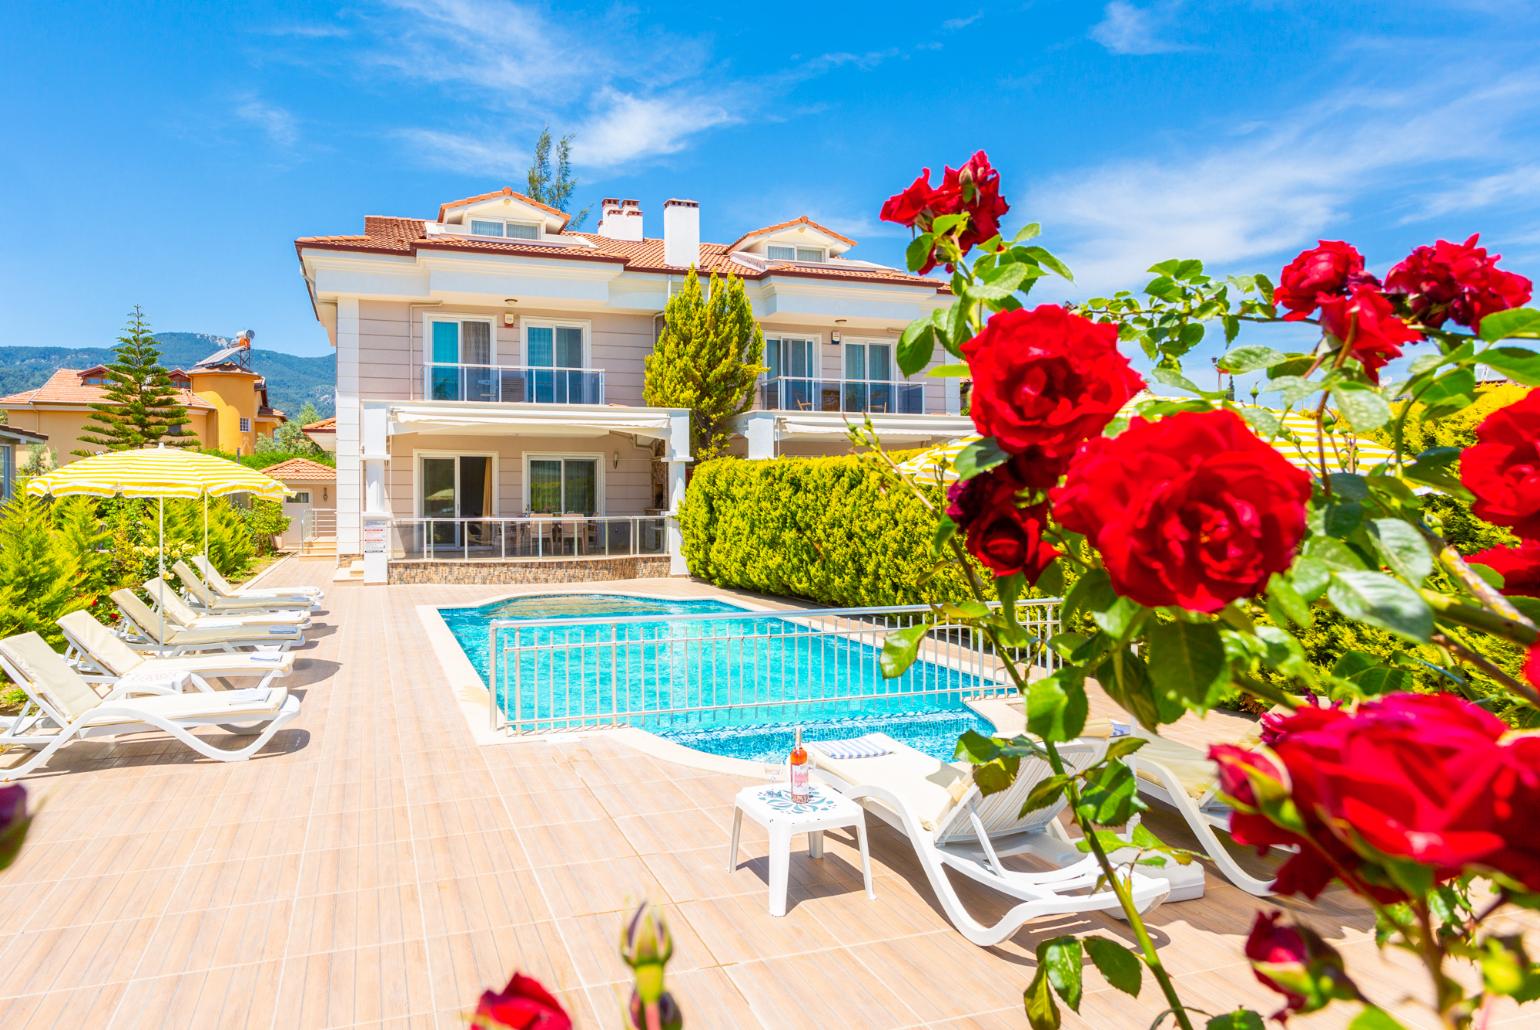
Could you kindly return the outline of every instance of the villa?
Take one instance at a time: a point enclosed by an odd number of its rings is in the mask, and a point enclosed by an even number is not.
[[[685,199],[664,202],[662,236],[647,237],[639,201],[605,199],[596,233],[571,231],[568,215],[507,188],[442,204],[433,219],[368,216],[362,234],[301,237],[295,246],[314,309],[338,353],[336,423],[321,428],[337,455],[337,555],[358,556],[365,581],[516,581],[621,578],[684,572],[674,514],[683,496],[689,453],[687,412],[643,405],[643,362],[659,334],[664,306],[689,270],[742,277],[765,336],[767,369],[750,411],[737,420],[736,451],[750,459],[847,451],[847,423],[869,417],[885,443],[908,446],[950,439],[967,430],[957,379],[902,378],[893,355],[903,325],[949,302],[945,284],[847,256],[856,242],[805,217],[745,232],[727,244],[701,242],[699,205]]]

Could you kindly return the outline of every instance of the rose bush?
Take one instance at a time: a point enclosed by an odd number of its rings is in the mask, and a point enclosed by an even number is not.
[[[969,579],[977,602],[939,606],[931,623],[893,634],[884,650],[884,672],[898,676],[915,658],[927,627],[974,622],[1025,699],[1028,735],[1007,739],[966,733],[957,746],[984,792],[1006,789],[1027,755],[1043,757],[1054,774],[1034,788],[1028,806],[1064,800],[1129,922],[1137,962],[1156,979],[1168,1017],[1185,1030],[1194,1025],[1110,855],[1123,847],[1183,854],[1128,824],[1145,807],[1124,758],[1143,738],[1113,743],[1104,759],[1071,774],[1057,748],[1083,731],[1093,682],[1150,732],[1236,692],[1272,710],[1261,746],[1214,748],[1236,842],[1298,849],[1279,869],[1275,890],[1308,898],[1339,881],[1374,908],[1384,944],[1405,949],[1428,971],[1434,1014],[1445,1027],[1466,1027],[1495,994],[1540,998],[1540,966],[1485,921],[1507,904],[1540,905],[1540,764],[1540,738],[1515,734],[1493,711],[1520,724],[1540,723],[1540,590],[1540,393],[1528,393],[1482,420],[1472,447],[1424,445],[1477,401],[1478,369],[1540,387],[1540,311],[1526,309],[1531,285],[1471,240],[1419,247],[1380,278],[1347,241],[1323,241],[1286,263],[1276,287],[1265,274],[1215,278],[1191,258],[1156,263],[1144,288],[1065,307],[1027,304],[1039,279],[1070,272],[1034,239],[1037,225],[1004,236],[994,169],[986,191],[920,179],[885,205],[883,216],[914,228],[910,268],[949,267],[952,304],[908,326],[896,351],[906,376],[929,365],[938,346],[967,366],[978,439],[955,456],[950,501],[933,540],[940,556]],[[1260,978],[1286,995],[1285,1014],[1342,1002],[1362,1007],[1366,1027],[1400,1025],[1353,986],[1336,956],[1305,928],[1264,918],[1247,946]],[[1058,1026],[1057,999],[1077,1006],[1082,953],[1117,987],[1138,993],[1109,940],[1057,938],[1040,944],[1038,969],[1024,996],[1031,1024]],[[1440,533],[1446,501],[1513,530],[1521,542],[1465,557]],[[1019,623],[1015,602],[1027,585],[1072,582],[1061,607],[1067,631],[1045,642]],[[1313,662],[1320,625],[1408,646],[1334,651],[1330,663]],[[1182,360],[1210,341],[1229,388],[1204,389],[1184,372]],[[1259,341],[1262,325],[1285,322],[1320,327],[1308,347],[1282,351]],[[1392,456],[1378,465],[1338,452],[1340,434],[1383,433]],[[1257,1026],[1256,1014],[1217,1015],[1209,1026]],[[1119,349],[1142,351],[1153,393]],[[1478,963],[1482,976],[1454,979],[1450,962]],[[1248,377],[1256,403],[1238,403],[1235,377]],[[1301,414],[1313,425],[1308,439],[1294,429]],[[975,558],[994,579],[980,582]]]

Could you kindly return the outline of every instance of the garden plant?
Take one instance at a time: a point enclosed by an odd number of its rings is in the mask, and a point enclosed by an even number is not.
[[[1202,1012],[1181,998],[1111,856],[1162,851],[1184,863],[1193,857],[1127,825],[1144,807],[1124,758],[1144,744],[1139,735],[1113,739],[1103,760],[1075,776],[1066,771],[1058,746],[1082,733],[1095,686],[1150,732],[1240,690],[1266,711],[1259,745],[1213,747],[1238,844],[1294,848],[1277,873],[1276,894],[1312,898],[1338,882],[1374,909],[1381,946],[1406,950],[1427,975],[1423,998],[1442,1027],[1480,1026],[1502,995],[1523,1003],[1540,996],[1540,969],[1500,915],[1540,904],[1540,737],[1525,734],[1540,704],[1540,391],[1540,310],[1529,308],[1530,280],[1500,267],[1475,238],[1420,247],[1379,277],[1349,243],[1324,241],[1293,259],[1278,276],[1211,277],[1197,259],[1161,261],[1143,289],[1070,306],[1027,302],[1039,280],[1071,273],[1025,229],[1005,239],[1001,179],[982,151],[932,185],[928,169],[882,207],[882,218],[913,228],[909,268],[949,270],[953,304],[907,327],[897,350],[901,371],[914,375],[942,348],[956,359],[931,373],[972,379],[971,414],[981,439],[962,450],[934,541],[935,559],[968,579],[975,600],[935,606],[929,622],[891,635],[883,659],[890,676],[909,666],[932,628],[967,621],[985,633],[1025,700],[1029,735],[1009,739],[967,734],[957,746],[984,792],[1005,789],[1025,756],[1042,756],[1056,772],[1030,795],[1028,809],[1064,800],[1124,909],[1134,946],[1098,935],[1044,941],[1024,1005],[1034,1028],[1057,1027],[1061,1004],[1078,1008],[1086,956],[1113,987],[1135,995],[1149,976],[1164,998],[1158,1025],[1259,1028],[1260,1012]],[[1336,1004],[1359,1029],[1397,1027],[1394,997],[1368,997],[1340,956],[1305,924],[1274,911],[1258,916],[1245,949],[1259,980],[1280,995],[1279,1019]],[[1414,679],[1394,647],[1350,652],[1328,667],[1312,661],[1302,641],[1319,621],[1399,642],[1419,666]],[[1183,365],[1204,340],[1221,341],[1220,372],[1255,379],[1264,406],[1236,403],[1233,390],[1203,390]],[[1029,586],[1054,592],[1066,586],[1064,634],[1036,640],[1019,625],[1014,603]],[[1459,420],[1491,373],[1519,385],[1477,424],[1472,446],[1438,445],[1440,422]],[[1463,555],[1443,531],[1451,503],[1513,533],[1519,542]],[[1327,452],[1343,431],[1389,440],[1392,460],[1339,472]],[[1294,438],[1281,416],[1302,411],[1316,424],[1313,439]],[[1051,676],[1029,678],[1047,648],[1061,660]],[[1123,349],[1142,351],[1156,386],[1135,370]],[[1288,448],[1305,449],[1311,473],[1283,457]]]

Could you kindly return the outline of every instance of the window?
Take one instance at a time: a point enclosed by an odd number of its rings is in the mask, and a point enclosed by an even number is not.
[[[311,496],[309,491],[297,491],[289,499],[289,503],[300,504],[311,504]]]
[[[843,404],[846,411],[920,413],[923,386],[902,383],[896,375],[893,360],[893,344],[889,342],[852,342],[843,346],[845,380]]]
[[[539,403],[600,403],[597,393],[598,377],[585,371],[586,327],[580,324],[539,323],[526,321],[525,326],[525,360],[529,368],[529,400]]]
[[[528,240],[537,240],[541,238],[541,226],[535,223],[495,220],[471,219],[470,230],[473,235]]]
[[[595,515],[598,508],[598,458],[532,457],[528,461],[528,510],[535,514],[572,514]]]
[[[428,324],[429,400],[497,400],[497,384],[493,367],[493,332],[491,319],[430,318]]]
[[[81,381],[83,385],[91,385],[104,386],[108,385],[108,380],[106,376],[102,375],[83,376]]]
[[[850,343],[845,346],[845,372],[847,381],[889,381],[893,378],[892,371],[892,343]]]
[[[435,545],[459,545],[466,541],[462,533],[469,530],[475,535],[480,529],[464,520],[486,519],[493,514],[493,499],[496,495],[494,462],[491,454],[469,455],[420,456],[418,469],[419,515],[436,521],[429,522],[428,539]]]
[[[766,254],[771,261],[779,261],[822,262],[826,260],[826,251],[821,248],[810,248],[781,245],[768,245]]]
[[[251,430],[251,419],[243,417],[239,419],[239,431],[243,433],[250,432]]]
[[[766,339],[767,382],[770,386],[766,406],[775,408],[812,410],[818,373],[816,341],[809,338],[774,337]]]

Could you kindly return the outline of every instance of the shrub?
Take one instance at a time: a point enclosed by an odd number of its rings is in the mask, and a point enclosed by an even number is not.
[[[877,457],[855,455],[749,461],[732,457],[706,461],[694,470],[680,517],[685,556],[692,574],[721,586],[803,598],[831,605],[856,607],[961,600],[970,596],[960,569],[949,564],[934,573],[930,545],[938,519],[907,490],[897,490]],[[934,491],[933,503],[943,503],[939,491]]]

